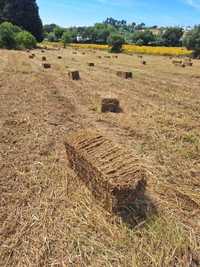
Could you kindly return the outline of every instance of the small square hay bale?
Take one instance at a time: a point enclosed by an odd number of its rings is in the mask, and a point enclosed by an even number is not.
[[[100,59],[103,57],[99,56],[97,57]]]
[[[82,52],[82,55],[85,55],[85,52]]]
[[[51,64],[47,63],[44,63],[42,64],[43,68],[47,69],[51,68]]]
[[[59,56],[56,58],[61,59],[62,59],[62,56]]]
[[[181,64],[180,65],[183,63],[182,60],[174,60],[171,62],[175,65]]]
[[[187,61],[183,63],[187,66],[188,66],[192,67],[193,65],[193,63],[191,61]]]
[[[142,63],[142,65],[146,65],[148,63],[144,60],[140,63]]]
[[[45,53],[45,50],[41,50],[41,53]]]
[[[192,62],[192,59],[189,57],[188,57],[183,60],[186,62]]]
[[[31,59],[35,58],[35,54],[30,54],[32,55],[29,55],[30,60]]]
[[[80,80],[80,78],[79,71],[72,71],[68,72],[68,75],[70,79],[75,80]]]
[[[121,111],[120,104],[119,100],[117,98],[113,98],[107,97],[108,98],[103,98],[101,101],[101,112],[106,113],[104,112],[108,112],[119,113]]]
[[[81,130],[67,135],[67,136],[64,142],[70,166],[91,191],[98,201],[100,201],[109,212],[118,212],[122,209],[126,208],[130,205],[134,204],[135,201],[144,197],[145,188],[148,176],[146,169],[143,166],[138,158],[131,152],[119,146],[107,139],[99,133],[85,130]]]
[[[105,58],[110,59],[112,57],[110,56],[105,56]]]
[[[133,77],[133,76],[132,72],[131,72],[117,71],[117,76],[118,76],[125,79],[132,79]]]
[[[90,67],[94,67],[96,65],[93,63],[88,63],[89,68]]]
[[[42,58],[42,61],[46,61],[46,57],[44,55]]]

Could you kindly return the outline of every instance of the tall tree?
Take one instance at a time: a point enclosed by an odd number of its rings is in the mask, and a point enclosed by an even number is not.
[[[162,39],[163,39],[166,46],[180,46],[181,44],[181,39],[183,35],[184,31],[183,32],[183,28],[177,27],[170,27],[165,30],[164,31],[162,35]]]
[[[200,55],[200,25],[198,25],[193,28],[193,29],[186,33],[183,39],[183,45],[187,47],[188,49],[193,50],[193,56],[195,57],[199,57]]]
[[[38,41],[42,41],[43,37],[43,28],[41,19],[40,19],[38,7],[35,0],[0,0],[0,22],[4,21],[8,21],[21,27],[30,32],[35,36]]]

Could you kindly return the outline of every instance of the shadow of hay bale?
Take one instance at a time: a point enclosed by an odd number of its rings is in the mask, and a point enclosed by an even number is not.
[[[121,218],[122,222],[126,224],[128,228],[133,228],[140,224],[145,222],[148,219],[158,214],[157,209],[152,199],[148,196],[146,191],[146,187],[144,187],[143,190],[140,190],[140,194],[134,202],[126,206],[122,207],[121,207],[117,210],[115,212],[116,215]]]

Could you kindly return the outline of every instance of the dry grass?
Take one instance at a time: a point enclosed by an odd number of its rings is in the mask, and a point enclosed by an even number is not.
[[[136,56],[120,55],[117,61],[104,57],[107,53],[99,50],[95,55],[87,49],[85,55],[79,52],[74,56],[72,48],[59,50],[59,54],[63,58],[58,60],[58,50],[47,50],[46,55],[52,68],[44,70],[41,65],[42,51],[35,50],[36,57],[30,60],[27,53],[1,50],[0,73],[0,230],[0,266],[94,266],[175,267],[200,266],[200,155],[200,117],[199,74],[200,62],[194,61],[194,67],[178,68],[172,64],[170,59],[162,57],[144,56],[148,64],[144,67]],[[144,162],[151,174],[146,193],[152,199],[157,212],[153,214],[146,210],[146,220],[139,220],[137,207],[129,212],[135,214],[134,219],[138,223],[136,227],[131,227],[118,218],[106,212],[68,166],[64,144],[64,136],[72,130],[89,127],[96,129],[113,141],[129,149]],[[102,114],[95,111],[97,99],[109,94],[118,97],[124,113],[110,113]],[[73,81],[68,79],[66,66],[80,71],[81,81]],[[119,79],[116,75],[116,70],[133,71],[134,76],[132,80]],[[88,68],[87,63],[92,59],[96,67]]]

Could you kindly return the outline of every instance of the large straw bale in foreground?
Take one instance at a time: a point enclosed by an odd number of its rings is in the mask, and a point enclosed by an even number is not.
[[[136,158],[133,154],[120,147],[96,132],[90,131],[83,130],[73,133],[65,139],[65,145],[70,165],[81,179],[88,187],[91,190],[95,197],[103,203],[104,207],[110,211],[116,212],[130,204],[133,204],[136,199],[143,196],[145,188],[147,174],[145,170],[141,165],[140,160]]]

